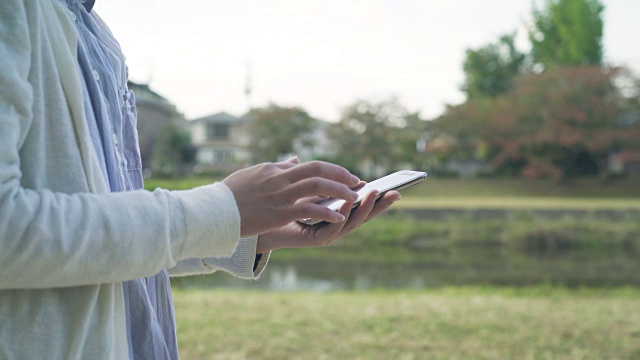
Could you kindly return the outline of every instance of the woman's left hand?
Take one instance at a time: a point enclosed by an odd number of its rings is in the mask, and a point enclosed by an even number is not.
[[[372,191],[366,195],[362,202],[356,209],[352,211],[352,203],[347,202],[343,204],[339,211],[345,217],[345,221],[338,223],[327,223],[309,226],[296,222],[292,222],[280,228],[270,232],[262,234],[258,237],[256,253],[261,253],[282,248],[290,248],[313,247],[327,246],[348,233],[357,228],[365,222],[375,217],[391,206],[394,202],[400,199],[400,194],[395,191],[391,191],[385,194],[376,201],[378,195],[376,191]]]

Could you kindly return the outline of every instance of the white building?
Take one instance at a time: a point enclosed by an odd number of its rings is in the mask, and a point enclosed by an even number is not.
[[[247,150],[247,146],[249,142],[249,137],[246,130],[247,121],[245,118],[233,116],[225,112],[221,112],[216,114],[200,118],[190,121],[190,127],[192,143],[197,148],[196,161],[199,166],[208,170],[221,171],[234,171],[249,165],[250,155]]]

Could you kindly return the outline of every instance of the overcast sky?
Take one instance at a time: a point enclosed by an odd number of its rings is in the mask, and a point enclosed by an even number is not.
[[[534,0],[134,0],[97,0],[96,10],[111,28],[127,56],[131,80],[146,83],[171,101],[190,119],[221,111],[241,116],[249,106],[244,91],[248,73],[252,90],[250,101],[253,106],[263,106],[271,102],[287,106],[300,105],[313,116],[330,121],[338,120],[341,109],[358,99],[380,100],[395,96],[411,111],[420,111],[423,117],[432,118],[440,114],[445,104],[454,104],[465,100],[459,88],[463,80],[462,66],[465,48],[475,48],[495,41],[502,34],[519,30],[519,42],[524,51],[527,44],[526,30]],[[629,66],[640,74],[640,0],[604,0],[605,8],[604,50],[606,62]]]

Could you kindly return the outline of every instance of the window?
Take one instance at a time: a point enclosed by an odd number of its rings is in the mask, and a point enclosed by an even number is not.
[[[205,164],[213,165],[218,164],[224,164],[233,163],[235,160],[235,154],[233,149],[226,149],[210,148],[208,149],[201,149],[198,153],[198,162]]]
[[[215,150],[214,151],[214,163],[229,163],[233,162],[233,151],[229,149],[217,149]]]
[[[207,127],[207,139],[213,140],[214,139],[228,139],[229,135],[229,124],[221,123],[218,123],[214,124],[208,124]]]

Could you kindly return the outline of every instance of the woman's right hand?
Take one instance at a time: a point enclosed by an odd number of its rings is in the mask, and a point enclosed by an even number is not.
[[[279,228],[295,220],[311,218],[333,223],[338,223],[346,220],[343,215],[324,206],[298,200],[305,198],[317,196],[338,198],[351,202],[357,200],[357,193],[350,189],[359,184],[359,179],[343,167],[325,162],[315,161],[299,164],[297,157],[283,162],[260,164],[235,172],[222,181],[233,193],[240,213],[242,237],[257,235]]]

